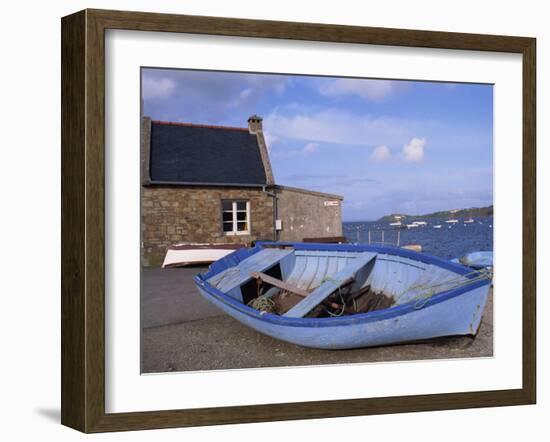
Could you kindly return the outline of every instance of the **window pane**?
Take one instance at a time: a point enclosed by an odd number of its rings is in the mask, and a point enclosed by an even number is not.
[[[248,229],[248,223],[246,222],[238,222],[237,225],[238,231],[247,231]]]
[[[231,212],[224,212],[223,215],[223,221],[225,222],[229,222],[233,221],[233,213]]]
[[[237,204],[237,210],[246,210],[247,206],[246,208],[247,204],[246,201],[238,201]]]
[[[222,201],[222,210],[225,211],[231,211],[232,209],[232,201],[229,201],[226,200]]]
[[[237,212],[237,220],[240,221],[246,221],[247,219],[247,212]]]
[[[224,222],[223,225],[223,231],[225,232],[229,232],[233,231],[233,223],[231,222]]]

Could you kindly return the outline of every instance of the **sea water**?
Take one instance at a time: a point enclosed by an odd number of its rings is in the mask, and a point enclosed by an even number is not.
[[[412,244],[421,245],[423,252],[447,259],[459,258],[474,251],[493,251],[493,217],[475,217],[473,223],[464,223],[465,219],[459,219],[459,223],[453,224],[445,223],[446,219],[415,219],[411,217],[407,219],[407,225],[415,221],[425,221],[428,225],[398,230],[393,226],[389,226],[389,222],[343,222],[343,233],[350,242],[357,243],[368,243],[369,233],[372,244],[380,244],[384,234],[384,243],[388,245],[396,245],[399,232],[401,246]],[[442,226],[439,228],[433,228],[438,225]]]

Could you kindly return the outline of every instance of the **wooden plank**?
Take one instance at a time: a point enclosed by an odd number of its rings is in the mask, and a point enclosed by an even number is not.
[[[350,292],[355,292],[359,290],[365,284],[373,269],[376,263],[376,254],[374,254],[372,259],[368,260],[367,264],[366,264],[359,269],[354,276],[354,280],[350,288]]]
[[[364,267],[370,264],[371,261],[376,258],[371,254],[367,254],[363,257],[357,258],[350,263],[332,278],[325,282],[284,315],[286,317],[293,317],[297,318],[306,316],[311,311],[339,288],[347,283]]]
[[[297,284],[301,288],[310,290],[314,288],[312,285],[314,281],[315,276],[317,273],[319,266],[319,262],[321,258],[317,256],[308,256],[307,261],[306,268],[302,277]]]
[[[306,268],[307,262],[307,257],[303,257],[297,256],[295,251],[296,261],[295,259],[295,264],[287,280],[287,281],[296,285],[302,278],[302,276]]]
[[[313,278],[308,287],[309,290],[312,290],[320,286],[327,277],[327,273],[329,265],[329,261],[333,258],[323,257],[318,257],[318,263],[317,268]]]
[[[326,277],[332,277],[337,273],[338,267],[338,258],[336,257],[332,257],[334,258],[330,259],[328,265],[326,273]]]
[[[292,249],[264,249],[244,260],[240,262],[237,266],[231,267],[209,279],[209,283],[223,292],[227,292],[236,287],[243,284],[249,280],[251,271],[263,271],[275,265],[286,256],[294,252]]]
[[[309,294],[309,292],[298,287],[270,276],[264,273],[258,272],[252,272],[250,275],[254,278],[259,279],[271,285],[303,297],[307,297]]]

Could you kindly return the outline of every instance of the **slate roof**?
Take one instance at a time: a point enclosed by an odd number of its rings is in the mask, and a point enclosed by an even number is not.
[[[229,184],[254,185],[258,186],[266,184],[266,176],[257,140],[256,135],[250,134],[247,128],[238,128],[152,121],[151,128],[150,162],[149,166],[151,183]]]

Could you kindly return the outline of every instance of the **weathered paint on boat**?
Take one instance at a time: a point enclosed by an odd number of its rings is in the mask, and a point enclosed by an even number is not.
[[[489,279],[474,279],[470,268],[428,255],[393,247],[344,244],[339,245],[300,243],[279,244],[287,248],[272,248],[273,243],[260,243],[251,249],[241,249],[214,263],[206,274],[196,276],[195,281],[201,295],[238,321],[260,332],[278,339],[307,347],[330,349],[339,349],[376,346],[453,335],[476,334],[479,326],[487,299],[490,283]],[[309,318],[281,316],[262,312],[243,304],[240,286],[250,280],[250,271],[264,271],[279,262],[283,279],[306,289],[316,289],[358,257],[364,260],[369,256],[376,258],[376,265],[364,285],[370,284],[373,289],[398,297],[397,306],[362,314],[324,318]],[[440,283],[440,291],[431,297],[418,299],[421,289],[413,289],[419,285],[429,286]],[[445,286],[445,281],[458,278],[461,283],[459,287]]]

